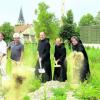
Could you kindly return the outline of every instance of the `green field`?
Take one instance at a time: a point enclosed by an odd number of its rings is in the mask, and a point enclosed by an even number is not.
[[[96,98],[100,98],[100,49],[88,48],[86,48],[86,50],[88,54],[89,58],[89,62],[90,66],[91,75],[90,79],[86,82],[82,83],[78,89],[73,90],[74,92],[74,96],[78,98],[80,99],[78,100],[99,100]],[[28,44],[25,44],[24,58],[23,62],[23,66],[26,68],[32,67],[33,68],[35,67],[37,59],[37,44],[32,43],[34,44],[26,43]],[[27,92],[23,95],[27,97],[27,93],[29,92],[33,92],[41,86],[40,81],[33,76],[34,77],[32,77],[28,80],[24,86],[24,90],[26,89],[28,90]],[[53,75],[54,65],[53,57],[54,49],[54,43],[51,43],[51,57],[52,69],[52,73]],[[12,74],[11,73],[12,67],[14,66],[11,66],[11,62],[9,58],[10,56],[10,52],[8,55],[7,70],[8,75]],[[66,44],[67,56],[69,56],[69,55],[71,51],[72,50],[69,50],[67,45]],[[67,91],[70,90],[70,89],[66,83],[66,87],[62,89],[66,89],[63,91]],[[29,99],[24,99],[27,100],[31,100]],[[53,99],[51,100],[55,100],[57,99]],[[65,100],[64,98],[63,100]]]

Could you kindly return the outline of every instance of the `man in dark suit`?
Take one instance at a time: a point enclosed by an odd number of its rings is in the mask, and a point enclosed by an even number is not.
[[[42,77],[42,82],[50,81],[52,78],[51,66],[50,55],[50,46],[49,39],[47,39],[45,33],[44,32],[40,32],[40,39],[38,43],[38,48],[39,58],[40,60],[41,59],[39,64],[39,59],[38,61],[36,65],[36,69],[35,72],[36,76],[38,76],[42,73],[39,73],[40,64],[41,62],[41,66],[45,71],[45,73],[43,73],[41,79]]]

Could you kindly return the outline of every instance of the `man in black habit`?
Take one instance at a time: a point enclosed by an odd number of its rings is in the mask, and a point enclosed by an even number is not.
[[[82,52],[84,56],[84,61],[82,69],[81,68],[80,79],[83,83],[85,79],[86,81],[88,76],[89,78],[90,73],[89,64],[88,60],[88,56],[82,43],[82,42],[78,37],[74,36],[71,38],[72,47],[73,51]]]
[[[67,68],[65,58],[66,60],[66,48],[64,47],[64,43],[62,43],[60,38],[57,38],[56,40],[55,49],[54,56],[56,64],[55,67],[54,71],[54,75],[53,80],[63,81],[67,80],[67,74],[66,76],[67,73],[66,72]],[[58,67],[56,66],[61,65]]]
[[[51,66],[50,55],[50,46],[49,39],[47,39],[45,33],[44,32],[40,32],[40,39],[38,43],[38,50],[39,58],[41,59],[40,63],[39,60],[37,61],[35,73],[37,77],[41,76],[41,81],[43,82],[50,81],[52,78]],[[41,67],[44,68],[45,72],[46,73],[39,73],[40,65],[41,62]]]

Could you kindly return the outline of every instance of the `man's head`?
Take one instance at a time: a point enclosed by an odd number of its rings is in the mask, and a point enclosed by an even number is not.
[[[40,40],[44,40],[46,37],[45,33],[44,32],[40,32]]]
[[[14,41],[15,43],[19,43],[20,41],[20,34],[18,33],[14,33],[13,35]]]
[[[4,38],[4,37],[3,33],[0,33],[0,40],[1,42]]]
[[[62,42],[60,38],[56,38],[56,41],[55,42],[57,46],[61,45]]]

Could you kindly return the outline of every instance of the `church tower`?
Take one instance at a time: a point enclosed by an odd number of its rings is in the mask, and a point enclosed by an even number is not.
[[[18,20],[18,24],[21,25],[25,24],[25,20],[24,19],[22,7],[21,7]]]

